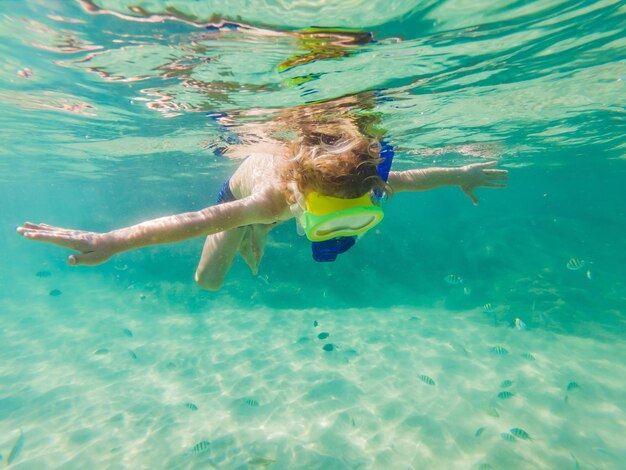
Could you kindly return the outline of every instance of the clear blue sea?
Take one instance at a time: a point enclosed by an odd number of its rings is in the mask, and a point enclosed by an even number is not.
[[[13,469],[576,469],[621,469],[626,461],[626,2],[618,0],[428,0],[194,1],[172,0],[0,0],[0,465]],[[334,263],[314,263],[307,240],[297,235],[293,220],[273,230],[257,277],[237,258],[220,292],[203,291],[193,281],[203,239],[126,252],[97,267],[68,267],[66,250],[26,240],[14,232],[25,221],[105,232],[164,215],[200,209],[214,203],[221,186],[241,162],[228,157],[228,146],[256,139],[249,122],[270,118],[287,109],[352,96],[368,96],[396,152],[394,170],[495,161],[510,174],[507,189],[478,189],[481,204],[474,206],[457,187],[395,196],[385,205],[385,221]],[[347,45],[305,36],[306,28],[343,29],[361,40]]]

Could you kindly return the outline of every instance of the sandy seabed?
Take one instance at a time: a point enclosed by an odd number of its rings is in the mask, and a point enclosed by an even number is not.
[[[182,306],[130,289],[74,284],[52,294],[53,282],[43,279],[26,299],[10,297],[0,301],[2,312],[0,352],[0,453],[13,469],[70,468],[274,468],[294,469],[395,468],[514,469],[620,468],[626,458],[626,399],[624,394],[626,346],[621,338],[596,340],[590,328],[589,337],[567,336],[540,329],[519,330],[494,324],[481,309],[460,312],[418,308],[315,310],[232,309],[214,302],[203,311],[190,313]]]

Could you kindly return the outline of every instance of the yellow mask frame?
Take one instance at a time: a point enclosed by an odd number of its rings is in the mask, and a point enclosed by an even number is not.
[[[322,195],[316,192],[309,192],[305,199],[306,210],[299,215],[298,219],[308,239],[312,241],[323,241],[342,236],[357,236],[366,232],[378,224],[383,219],[384,215],[382,208],[373,204],[370,195],[366,194],[360,197],[348,199]]]

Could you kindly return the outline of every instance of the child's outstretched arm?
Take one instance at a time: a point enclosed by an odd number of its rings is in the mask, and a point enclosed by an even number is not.
[[[267,224],[275,222],[283,209],[284,201],[274,190],[269,190],[236,201],[208,207],[199,211],[180,214],[159,218],[128,227],[105,233],[100,233],[66,229],[45,224],[26,223],[17,229],[18,233],[26,238],[58,245],[81,253],[68,256],[68,263],[72,265],[95,265],[103,263],[115,254],[144,246],[170,243],[215,233],[250,224]]]
[[[413,192],[424,191],[445,186],[459,186],[464,193],[477,205],[479,200],[474,193],[475,189],[480,187],[495,188],[507,187],[504,183],[508,178],[506,170],[491,169],[497,165],[496,161],[474,164],[454,168],[437,168],[419,169],[397,172],[393,171],[389,173],[388,182],[395,192]]]

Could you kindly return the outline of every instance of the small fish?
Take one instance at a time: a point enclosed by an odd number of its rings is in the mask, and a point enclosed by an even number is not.
[[[527,440],[532,440],[529,434],[524,430],[520,428],[510,428],[510,433],[514,436],[520,439]]]
[[[492,313],[495,311],[495,307],[490,303],[487,303],[483,305],[482,309],[484,313]]]
[[[46,278],[51,276],[51,272],[47,271],[43,270],[45,271],[39,271],[35,273],[36,276],[42,278]]]
[[[325,332],[322,332],[318,334],[318,338],[321,340],[325,339],[329,337],[329,333]]]
[[[452,285],[458,285],[463,283],[463,279],[459,276],[454,274],[449,274],[444,277],[444,280],[447,284]]]
[[[508,379],[507,379],[503,381],[502,381],[500,385],[501,388],[506,388],[510,387],[513,383],[513,381]]]
[[[275,460],[263,457],[257,457],[248,461],[248,465],[262,467],[266,467],[276,462],[275,461]]]
[[[59,296],[63,293],[58,289],[54,289],[49,292],[50,297],[51,296],[55,296],[53,297]]]
[[[592,280],[593,276],[591,271],[589,270],[586,271],[586,276],[588,280]]]
[[[501,399],[509,399],[513,397],[514,395],[512,392],[508,391],[501,391],[501,392],[497,394],[497,397]]]
[[[123,331],[124,334],[129,337],[133,337],[133,335],[132,331],[126,328],[124,328]]]
[[[577,389],[581,388],[580,387],[576,382],[572,381],[567,384],[566,389],[567,391],[571,391]]]
[[[22,449],[24,445],[24,433],[20,428],[19,435],[12,448],[7,458],[6,463],[7,465],[11,465],[13,461],[17,458]]]
[[[522,356],[521,357],[529,361],[535,361],[535,357],[530,353],[524,353],[520,355]]]
[[[137,360],[138,358],[137,354],[133,351],[129,349],[128,352],[130,356],[133,360]]]
[[[484,431],[485,429],[485,427],[480,427],[475,431],[474,436],[476,437],[480,437]]]
[[[249,398],[244,400],[245,404],[252,407],[257,407],[259,406],[259,402],[255,399]]]
[[[495,346],[490,349],[490,350],[493,354],[500,355],[506,355],[509,353],[508,350],[503,347],[499,346]]]
[[[329,344],[325,344],[322,348],[324,351],[329,352],[333,351],[335,348],[335,346],[331,343],[327,343]]]
[[[515,442],[516,440],[515,436],[514,436],[511,434],[505,432],[500,434],[501,438],[509,442]]]
[[[515,328],[520,331],[526,330],[526,324],[519,318],[515,318]]]
[[[566,265],[567,269],[572,270],[578,270],[582,268],[586,265],[585,261],[575,257],[569,260]]]
[[[425,383],[429,385],[433,386],[435,385],[435,381],[430,377],[427,375],[420,375],[419,378]]]
[[[195,403],[188,402],[187,404],[186,402],[184,406],[193,411],[197,411],[198,409],[197,405],[193,404]]]
[[[316,319],[313,323],[313,326],[316,327],[320,324],[318,322]]]
[[[108,352],[110,351],[106,348],[101,348],[97,350],[96,350],[94,354],[97,355],[102,355],[110,353]]]
[[[192,451],[197,454],[201,454],[204,453],[208,451],[210,447],[210,443],[208,440],[204,440],[199,442],[192,447]]]
[[[472,291],[472,289],[471,288],[466,286],[466,287],[463,288],[463,291],[464,295],[471,295]]]

